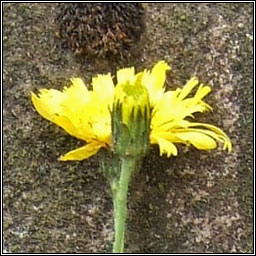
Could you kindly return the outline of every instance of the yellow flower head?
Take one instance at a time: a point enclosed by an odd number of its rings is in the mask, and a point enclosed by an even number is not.
[[[111,116],[112,122],[112,150],[120,156],[131,156],[137,158],[143,157],[147,152],[149,148],[149,137],[151,116],[149,96],[148,91],[144,85],[142,85],[142,73],[137,74],[139,75],[129,77],[134,81],[123,81],[116,86],[114,96],[113,108]],[[120,71],[117,76],[120,77]],[[119,82],[120,78],[118,78]]]
[[[149,97],[147,89],[141,84],[141,75],[136,77],[136,81],[132,83],[129,81],[124,82],[126,83],[118,84],[115,88],[114,101],[114,105],[122,105],[123,121],[123,123],[129,126],[131,112],[135,111],[134,112],[135,118],[138,114],[138,112],[142,112],[146,111],[146,118],[150,119],[149,114],[150,108],[149,101]]]
[[[98,75],[92,79],[92,91],[88,89],[80,78],[75,78],[71,79],[71,85],[65,88],[61,91],[53,89],[41,89],[38,96],[31,91],[32,101],[36,109],[42,116],[58,125],[71,135],[85,141],[87,145],[71,151],[60,157],[60,160],[83,160],[97,153],[101,147],[110,147],[112,139],[111,118],[111,113],[118,103],[122,105],[122,123],[129,127],[131,112],[136,117],[139,113],[146,109],[144,117],[150,120],[150,129],[149,140],[151,144],[158,144],[160,149],[160,155],[166,153],[168,157],[172,155],[177,155],[177,150],[175,143],[191,144],[201,150],[206,150],[213,149],[217,146],[216,141],[223,143],[223,148],[231,152],[231,141],[223,131],[212,125],[204,123],[191,122],[186,119],[188,117],[193,118],[193,113],[211,110],[211,107],[202,100],[210,91],[210,87],[199,84],[198,79],[194,77],[189,80],[183,88],[179,88],[174,91],[165,91],[164,85],[166,76],[166,71],[171,68],[163,61],[159,61],[151,71],[145,70],[135,75],[134,68],[127,68],[117,71],[117,84],[115,88],[112,78],[110,74]],[[198,88],[194,96],[189,96],[191,92],[197,85]]]

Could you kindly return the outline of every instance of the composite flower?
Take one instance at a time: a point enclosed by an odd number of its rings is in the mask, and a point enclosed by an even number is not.
[[[172,91],[165,88],[166,72],[171,69],[165,61],[160,61],[150,70],[145,70],[136,74],[134,67],[126,68],[118,70],[116,74],[117,85],[115,85],[111,74],[98,75],[93,78],[91,86],[86,86],[80,78],[72,78],[70,85],[66,87],[61,91],[54,89],[41,89],[37,95],[31,91],[31,99],[37,111],[46,119],[56,124],[64,129],[69,134],[86,142],[84,146],[73,150],[60,157],[62,161],[73,160],[83,160],[97,153],[102,147],[111,148],[113,144],[113,139],[111,126],[113,106],[121,99],[124,114],[122,124],[129,128],[129,114],[133,104],[137,102],[132,100],[124,94],[133,95],[133,91],[137,96],[140,90],[148,101],[150,111],[147,111],[146,115],[150,122],[149,126],[148,139],[151,144],[158,144],[161,155],[166,154],[168,157],[179,154],[175,143],[181,143],[187,145],[192,145],[200,150],[208,150],[216,148],[218,143],[223,143],[223,149],[231,150],[231,142],[227,135],[219,128],[211,124],[195,122],[193,113],[200,112],[205,112],[213,109],[202,99],[211,91],[210,87],[199,83],[197,78],[193,77],[182,87]]]

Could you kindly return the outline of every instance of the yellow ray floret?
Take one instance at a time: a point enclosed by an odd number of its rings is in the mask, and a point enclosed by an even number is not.
[[[200,84],[196,77],[192,77],[183,88],[179,88],[173,91],[166,91],[164,85],[166,77],[166,71],[171,69],[165,61],[159,61],[150,71],[146,70],[136,74],[134,67],[121,69],[117,71],[117,86],[115,87],[113,80],[110,74],[102,75],[98,75],[92,79],[92,90],[88,90],[88,88],[80,78],[72,78],[70,86],[64,87],[63,91],[52,89],[41,89],[38,95],[31,92],[31,99],[37,111],[45,118],[61,127],[68,133],[73,136],[85,141],[86,145],[77,149],[73,150],[58,159],[65,161],[68,160],[83,160],[97,153],[101,147],[111,147],[111,113],[116,97],[120,102],[120,96],[122,100],[123,108],[126,103],[126,99],[120,95],[120,88],[125,88],[130,95],[133,91],[146,90],[148,95],[151,109],[150,123],[150,143],[159,145],[161,155],[166,154],[169,156],[178,154],[175,144],[180,143],[187,145],[192,145],[200,150],[207,150],[216,148],[218,142],[223,143],[223,149],[231,150],[231,142],[227,135],[220,129],[210,124],[191,122],[187,120],[195,117],[192,115],[197,112],[205,112],[213,109],[202,99],[211,91],[211,87]],[[124,125],[129,124],[129,111],[125,116]],[[197,86],[197,90],[192,97],[191,93]],[[128,99],[127,104],[133,104]]]
[[[92,84],[94,89],[90,92],[80,78],[75,78],[71,79],[71,87],[65,87],[62,92],[57,90],[52,89],[48,90],[44,89],[40,90],[38,97],[33,93],[31,93],[32,101],[36,109],[42,116],[58,125],[71,135],[90,143],[86,145],[86,146],[70,152],[59,159],[62,160],[82,160],[96,154],[101,147],[107,147],[110,143],[110,135],[111,131],[110,124],[109,105],[111,105],[113,101],[113,94],[114,86],[110,74],[94,77]],[[100,88],[104,89],[104,94],[103,92]]]

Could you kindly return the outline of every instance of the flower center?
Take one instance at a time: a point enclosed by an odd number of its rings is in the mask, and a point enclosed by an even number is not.
[[[137,76],[137,78],[133,84],[129,81],[123,84],[116,85],[115,91],[112,115],[112,134],[113,136],[112,141],[113,149],[117,154],[134,156],[136,157],[145,155],[149,147],[150,118],[150,106],[149,95],[147,90],[141,83],[141,74]]]

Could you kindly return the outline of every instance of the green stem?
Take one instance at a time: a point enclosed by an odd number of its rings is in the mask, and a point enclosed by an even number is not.
[[[129,182],[131,178],[131,174],[132,174],[135,168],[136,164],[136,159],[131,157],[130,158],[126,157],[121,159],[121,169],[120,178],[117,184],[113,184],[112,188],[113,194],[114,214],[115,234],[115,239],[113,247],[113,253],[122,253],[124,248],[124,240],[125,224],[127,209],[127,197]]]

